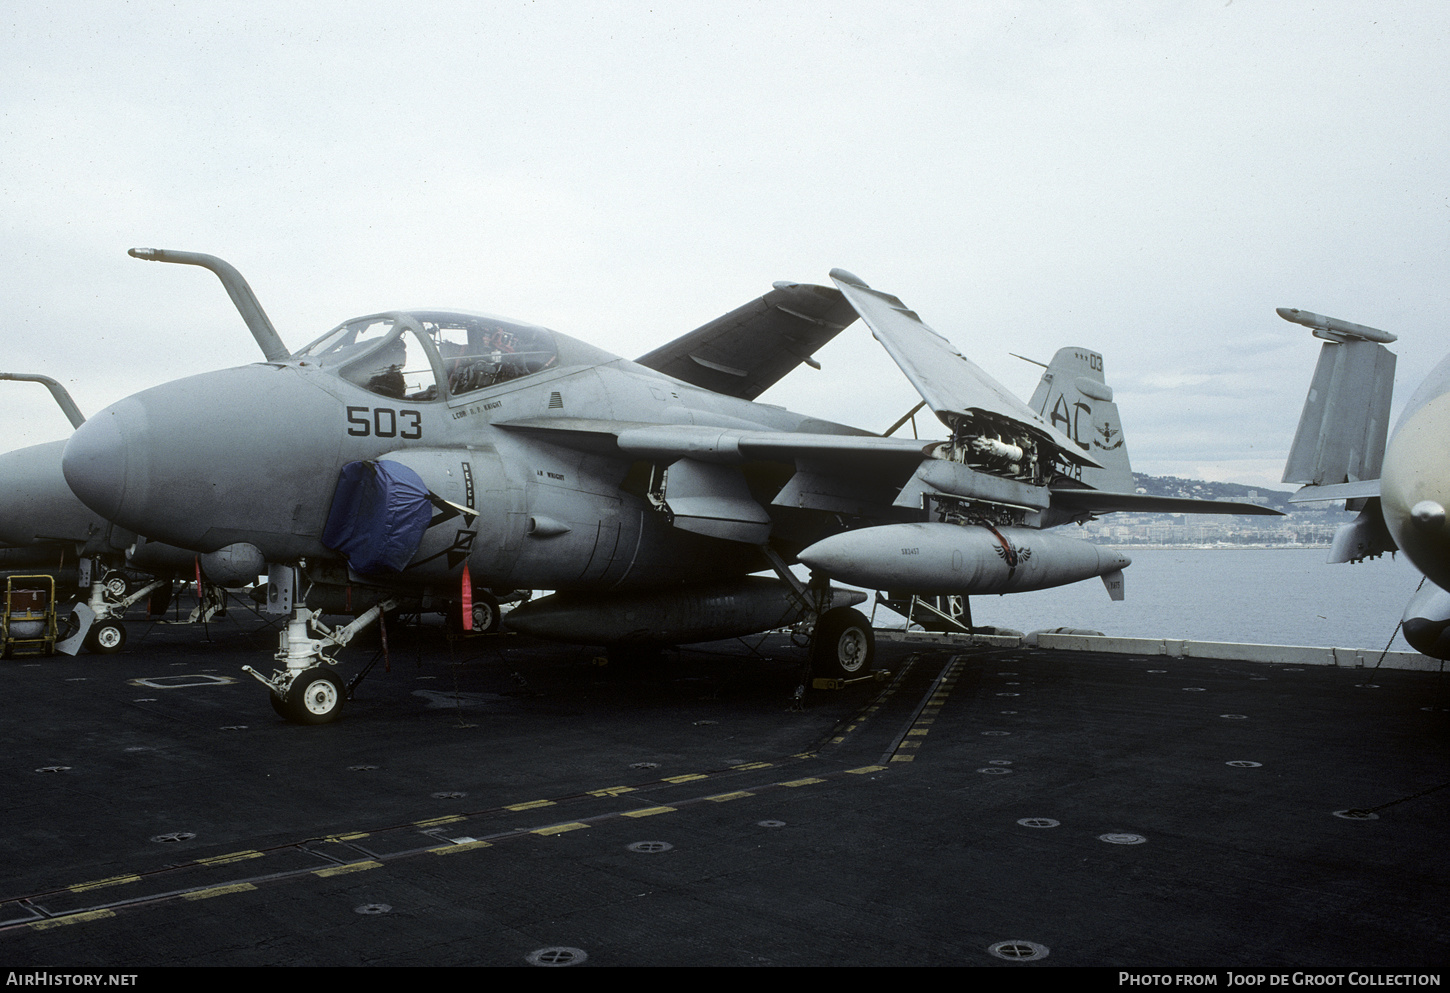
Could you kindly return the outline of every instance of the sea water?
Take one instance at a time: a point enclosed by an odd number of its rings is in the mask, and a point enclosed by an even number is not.
[[[972,597],[973,622],[1027,632],[1060,626],[1089,629],[1116,636],[1358,648],[1412,651],[1396,630],[1406,604],[1423,577],[1401,556],[1330,566],[1325,548],[1267,549],[1123,549],[1134,561],[1124,572],[1126,599],[1113,603],[1098,579],[1044,591]],[[880,607],[875,620],[877,627],[901,626],[899,617]]]

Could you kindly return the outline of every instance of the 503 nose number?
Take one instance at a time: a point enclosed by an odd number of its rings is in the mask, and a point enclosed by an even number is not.
[[[416,410],[395,410],[391,408],[371,408],[364,406],[347,406],[348,435],[362,437],[373,436],[383,438],[397,437],[408,440],[420,439],[422,435],[421,422],[421,412]]]

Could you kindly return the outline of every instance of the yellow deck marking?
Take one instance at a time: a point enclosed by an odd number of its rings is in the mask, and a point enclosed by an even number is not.
[[[252,850],[217,856],[197,860],[198,864],[209,866],[217,866],[258,857],[262,857],[263,853]]]
[[[555,805],[553,800],[537,800],[506,806],[504,809],[516,812]]]
[[[437,848],[429,849],[433,854],[444,855],[490,847],[492,847],[492,843],[482,840],[475,840],[469,842],[454,844]]]
[[[660,781],[677,784],[709,778],[706,774],[683,774],[678,776],[666,777]]]
[[[618,796],[630,792],[636,791],[636,788],[627,786],[617,786],[588,791],[590,795],[598,797],[611,796]]]
[[[323,878],[352,872],[372,869],[381,867],[383,863],[373,860],[316,870],[313,874]]]
[[[754,793],[746,791],[737,791],[735,792],[713,796],[704,798],[712,802],[721,802],[748,797],[755,795]]]
[[[454,823],[465,820],[462,815],[447,815],[436,818],[413,822],[414,826],[421,827],[431,827]]]
[[[354,832],[338,835],[328,836],[323,839],[324,842],[338,843],[365,838],[370,834],[366,832]]]
[[[115,913],[110,910],[99,910],[69,915],[63,917],[34,922],[29,925],[32,929],[41,930],[94,920],[114,917]]]
[[[139,875],[126,875],[72,885],[67,888],[72,892],[79,893],[88,890],[140,881]]]
[[[655,807],[638,809],[631,811],[623,812],[622,816],[634,818],[638,818],[671,812],[675,812],[677,808],[666,806],[657,806]]]
[[[257,889],[252,883],[240,883],[229,885],[219,886],[189,893],[183,895],[185,900],[202,900],[229,894],[254,890]]]
[[[914,756],[910,755],[893,755],[891,759],[892,762],[909,762],[913,760]]]
[[[928,734],[928,729],[920,729],[914,728],[907,731],[908,735],[924,735]]]
[[[548,836],[590,827],[589,825],[579,822],[568,823],[535,829],[531,833]]]
[[[884,770],[887,766],[879,765],[878,764],[845,771],[850,774],[864,774]]]
[[[731,768],[736,770],[743,771],[767,768],[771,767],[772,763],[764,762],[751,762],[732,766]]]
[[[804,779],[782,782],[775,784],[784,787],[796,787],[818,783],[826,781],[820,778],[804,778]]]

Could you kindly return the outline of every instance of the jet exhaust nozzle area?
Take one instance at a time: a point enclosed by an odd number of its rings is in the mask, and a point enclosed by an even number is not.
[[[1127,555],[1083,541],[1038,530],[1016,527],[961,526],[941,523],[913,523],[869,527],[834,535],[806,548],[798,555],[802,562],[836,580],[873,589],[902,590],[925,594],[980,594],[1017,592],[1046,589],[1112,573],[1132,563]]]

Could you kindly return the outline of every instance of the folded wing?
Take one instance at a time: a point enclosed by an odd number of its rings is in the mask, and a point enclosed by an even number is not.
[[[703,389],[751,401],[802,363],[820,368],[811,355],[856,319],[856,312],[838,291],[820,286],[779,282],[772,291],[637,359],[637,363]]]

